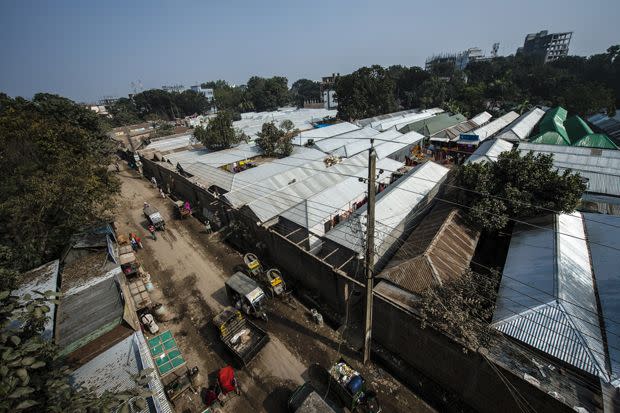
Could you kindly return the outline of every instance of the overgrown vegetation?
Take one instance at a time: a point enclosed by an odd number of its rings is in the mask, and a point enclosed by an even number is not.
[[[548,211],[560,211],[568,213],[574,211],[586,187],[580,176],[569,171],[559,172],[553,167],[553,154],[541,154],[535,155],[531,152],[521,156],[517,150],[501,153],[495,162],[473,163],[459,167],[456,177],[456,185],[465,189],[459,193],[459,201],[468,206],[467,215],[472,224],[485,231],[497,231],[503,229],[511,218],[526,218],[544,214]]]
[[[349,75],[341,76],[337,82],[336,90],[339,103],[338,114],[341,119],[350,120],[373,116],[391,111],[398,107],[405,109],[439,106],[449,110],[457,110],[467,116],[472,116],[485,110],[500,112],[515,110],[521,113],[532,105],[563,106],[573,113],[586,115],[603,110],[613,113],[620,104],[620,45],[609,47],[606,53],[586,57],[570,56],[545,64],[534,58],[523,56],[511,56],[470,63],[462,73],[449,63],[438,64],[429,73],[417,67],[392,66],[386,69],[380,66],[364,67]]]
[[[56,300],[55,293],[49,292],[32,297],[27,295],[20,299],[10,295],[9,291],[0,291],[0,345],[2,361],[0,368],[0,411],[35,412],[64,412],[109,411],[121,404],[125,407],[130,403],[139,410],[147,407],[145,398],[151,394],[142,388],[148,380],[149,371],[144,371],[135,378],[137,386],[131,391],[115,394],[107,391],[98,396],[88,389],[76,389],[70,385],[69,370],[57,356],[57,348],[49,341],[44,340],[41,335],[50,312],[50,302]]]
[[[244,140],[247,140],[247,136],[240,131],[234,129],[232,117],[231,113],[226,111],[221,111],[212,119],[211,119],[206,127],[196,127],[194,130],[194,137],[207,148],[213,150],[219,150],[228,148]]]
[[[423,328],[428,325],[440,331],[447,333],[461,342],[472,350],[477,350],[482,347],[486,347],[493,335],[493,331],[488,325],[492,317],[494,309],[495,296],[500,277],[498,273],[482,274],[467,270],[462,276],[442,285],[435,286],[427,290],[423,295],[419,304]]]
[[[295,128],[293,122],[289,120],[285,120],[281,122],[280,127],[276,126],[273,122],[263,123],[261,131],[257,135],[256,143],[262,151],[265,156],[282,158],[290,155],[293,149],[292,138],[299,133],[299,130]]]
[[[58,256],[72,234],[78,230],[106,219],[113,205],[113,196],[119,191],[119,182],[107,169],[111,162],[113,145],[100,126],[98,115],[77,105],[68,99],[49,94],[36,94],[31,102],[21,98],[12,99],[5,95],[0,95],[0,164],[2,179],[0,185],[0,267],[5,274],[27,270]]]

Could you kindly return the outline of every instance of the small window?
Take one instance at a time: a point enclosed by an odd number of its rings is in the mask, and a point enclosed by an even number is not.
[[[602,149],[598,148],[592,148],[591,151],[591,156],[602,156]]]

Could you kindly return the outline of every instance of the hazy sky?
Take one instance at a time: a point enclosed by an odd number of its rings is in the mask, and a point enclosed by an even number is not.
[[[526,34],[544,29],[552,31],[574,31],[570,54],[586,55],[602,52],[612,44],[620,44],[620,0],[578,1],[521,0],[517,1],[492,0],[438,1],[398,0],[364,1],[271,0],[223,1],[56,0],[52,1],[0,0],[0,90],[12,96],[30,97],[39,90],[57,93],[79,101],[95,101],[105,95],[123,96],[130,92],[130,82],[140,80],[146,89],[179,82],[187,86],[193,83],[221,78],[237,84],[245,83],[251,75],[284,75],[291,82],[301,77],[316,79],[333,72],[348,73],[363,65],[382,64],[423,65],[425,58],[432,53],[455,51],[478,45],[487,55],[493,42],[500,42],[500,55],[512,54],[521,45]]]

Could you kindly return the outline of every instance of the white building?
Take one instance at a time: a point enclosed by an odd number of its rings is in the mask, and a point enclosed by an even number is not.
[[[203,94],[207,98],[212,101],[214,98],[214,92],[212,88],[201,88],[203,87],[199,85],[195,85],[190,87],[191,90],[195,92]]]

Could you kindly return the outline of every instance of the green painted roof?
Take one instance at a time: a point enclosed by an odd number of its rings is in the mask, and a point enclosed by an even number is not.
[[[564,123],[567,117],[567,112],[563,107],[558,106],[558,107],[548,110],[545,115],[542,119],[539,125],[539,130],[542,135],[546,132],[555,132],[562,136],[566,142],[570,144],[570,140],[567,132],[565,128]]]
[[[596,134],[592,133],[585,136],[572,145],[574,146],[587,147],[605,149],[618,149],[618,147],[607,135],[603,134]]]
[[[565,121],[564,125],[568,134],[571,143],[575,143],[587,135],[593,134],[593,132],[583,119],[578,116],[572,116]]]
[[[427,137],[467,120],[467,118],[460,114],[450,115],[447,113],[443,113],[432,117],[411,123],[400,129],[400,132],[405,133],[413,131],[417,132]]]
[[[544,132],[534,136],[530,140],[531,143],[542,144],[563,145],[570,146],[570,142],[557,132],[553,131]]]

